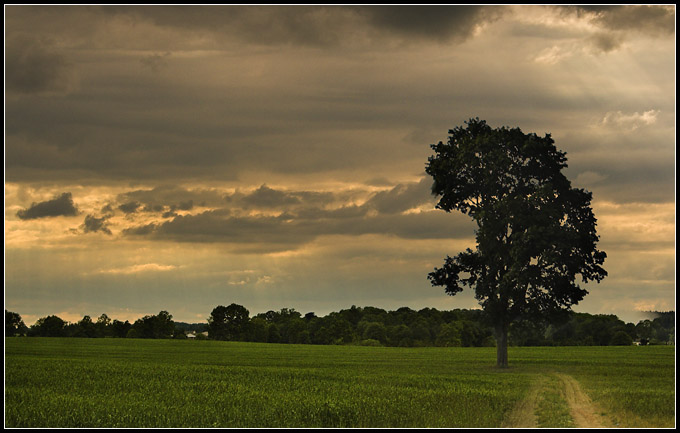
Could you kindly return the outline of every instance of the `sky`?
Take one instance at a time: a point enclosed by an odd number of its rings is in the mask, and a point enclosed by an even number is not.
[[[445,257],[475,246],[474,223],[465,215],[437,210],[425,166],[433,143],[447,140],[448,131],[475,117],[494,127],[520,127],[524,133],[550,134],[569,160],[565,173],[574,187],[590,190],[608,278],[582,286],[590,292],[573,310],[595,314],[613,314],[635,324],[646,311],[675,309],[675,6],[233,6],[5,6],[5,309],[19,313],[29,327],[39,318],[54,314],[73,323],[85,315],[131,321],[165,309],[178,321],[203,324],[215,306],[238,303],[254,314],[284,308],[323,315],[356,305],[383,308],[480,308],[470,289],[451,297],[428,281],[427,274],[442,265]]]

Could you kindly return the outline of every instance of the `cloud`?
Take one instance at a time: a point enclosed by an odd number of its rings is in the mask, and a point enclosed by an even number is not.
[[[148,235],[153,234],[157,227],[157,223],[151,223],[139,226],[130,227],[123,229],[123,235],[140,236],[144,236]]]
[[[241,200],[246,203],[257,207],[276,208],[283,206],[301,204],[300,199],[294,195],[267,187],[266,185],[262,185],[262,186],[249,195],[244,196]]]
[[[550,65],[556,64],[565,58],[570,56],[573,54],[564,50],[558,46],[552,46],[541,51],[534,59],[535,62]]]
[[[652,109],[641,113],[635,112],[631,114],[626,114],[620,111],[611,112],[607,112],[602,120],[602,125],[627,129],[632,131],[642,126],[648,126],[656,123],[660,111]]]
[[[599,32],[590,37],[589,41],[597,51],[600,51],[605,53],[613,51],[619,48],[623,44],[624,38],[620,35],[615,33]]]
[[[262,285],[269,284],[273,284],[275,281],[272,277],[267,275],[262,275],[264,276],[259,277],[256,282],[255,285]]]
[[[631,268],[639,266],[639,275],[648,274],[653,267],[663,263],[648,253],[656,251],[664,255],[673,256],[675,223],[675,203],[645,203],[641,202],[624,204],[604,201],[599,201],[594,204],[603,246],[616,251],[620,255],[627,251],[631,260],[627,260],[618,274],[625,273],[636,274]],[[672,279],[672,269],[668,277]],[[643,265],[644,260],[650,262]]]
[[[604,180],[609,176],[592,171],[585,171],[579,174],[574,180],[575,185],[584,185],[589,187],[591,185],[596,184]]]
[[[214,189],[200,188],[187,188],[167,184],[148,189],[139,189],[118,194],[115,200],[119,203],[118,208],[127,214],[141,211],[148,212],[163,212],[179,210],[188,211],[198,206],[218,207],[224,205],[224,193]]]
[[[84,233],[91,233],[102,232],[110,235],[112,234],[110,230],[107,226],[107,220],[110,216],[105,216],[98,218],[93,215],[87,215],[81,227]]]
[[[207,211],[195,215],[175,216],[172,220],[157,224],[151,224],[124,230],[124,235],[145,235],[158,240],[170,240],[182,242],[216,242],[238,244],[264,244],[268,249],[275,245],[282,245],[284,249],[301,245],[314,239],[299,226],[284,227],[284,221],[281,217],[263,216],[232,216],[228,208],[212,211]]]
[[[5,82],[7,90],[30,94],[37,94],[59,92],[65,92],[72,86],[74,77],[72,66],[47,39],[43,39],[21,35],[17,35],[6,41],[5,70]]]
[[[376,193],[366,204],[375,208],[378,212],[392,214],[406,211],[418,207],[427,203],[431,203],[434,208],[434,199],[431,192],[432,182],[429,177],[423,177],[418,183],[400,184],[389,190]]]
[[[135,201],[130,201],[132,202],[127,202],[122,204],[117,207],[126,214],[135,213],[137,210],[141,205],[140,203]]]
[[[373,186],[383,187],[388,186],[392,186],[393,182],[389,181],[387,178],[378,176],[380,177],[374,177],[369,179],[364,182],[366,185]]]
[[[614,30],[631,31],[636,31],[654,36],[660,36],[673,35],[675,32],[675,7],[666,5],[627,5],[623,6],[604,6],[593,9],[585,9],[595,13],[595,21],[605,27]],[[580,7],[584,9],[588,7]]]
[[[6,152],[7,180],[19,182],[95,179],[99,181],[138,181],[153,185],[162,182],[237,181],[250,173],[262,173],[257,183],[272,186],[275,182],[266,175],[273,173],[293,177],[308,173],[366,179],[383,177],[399,181],[421,169],[426,155],[404,138],[415,131],[446,130],[461,112],[488,113],[509,120],[541,113],[543,124],[551,128],[559,111],[603,105],[609,89],[592,83],[597,76],[568,79],[568,67],[554,73],[557,85],[539,68],[528,68],[527,62],[516,62],[517,51],[497,52],[492,58],[478,57],[492,51],[490,43],[499,35],[492,33],[475,36],[475,45],[456,46],[444,57],[438,38],[468,38],[471,31],[460,22],[490,23],[489,12],[501,8],[447,6],[353,7],[305,8],[219,7],[88,8],[89,15],[96,15],[103,28],[110,30],[108,45],[97,46],[84,36],[76,41],[59,18],[72,25],[77,8],[46,8],[30,19],[28,10],[9,26],[15,33],[22,23],[41,23],[51,17],[50,31],[60,43],[59,52],[77,61],[83,81],[77,97],[8,100],[6,109]],[[241,16],[263,18],[253,29],[269,31],[261,22],[293,23],[342,17],[326,31],[361,28],[376,36],[376,45],[322,50],[292,44],[275,49],[255,48],[232,36],[213,46],[212,35],[238,31]],[[550,64],[569,56],[569,66],[580,69],[581,52],[535,36],[531,42],[517,48]],[[159,76],[140,72],[140,60],[148,56],[172,59],[172,68]],[[161,38],[194,45],[166,57]],[[445,25],[428,24],[429,17],[440,16]],[[421,133],[423,150],[434,140]],[[499,33],[513,17],[497,21]],[[413,15],[413,27],[398,24]],[[629,82],[623,80],[614,87],[629,90]],[[178,203],[163,202],[164,212]],[[340,42],[350,32],[338,31]],[[135,35],[138,46],[126,45]],[[322,28],[312,27],[309,38]],[[428,27],[442,35],[427,33]]]
[[[171,52],[166,52],[162,54],[151,54],[140,59],[141,64],[146,68],[154,72],[158,72],[168,66],[168,59],[171,55]]]
[[[192,201],[191,199],[189,200],[184,202],[180,202],[177,206],[177,209],[181,210],[186,211],[193,209],[194,205],[193,199]]]
[[[105,274],[135,274],[145,272],[162,272],[174,270],[178,268],[178,266],[172,265],[163,265],[155,263],[148,263],[146,264],[133,265],[129,266],[120,268],[115,268],[99,270],[98,273]]]
[[[418,182],[401,184],[387,190],[370,193],[364,203],[354,204],[346,200],[353,199],[341,191],[335,193],[308,191],[284,191],[262,186],[248,194],[235,194],[228,196],[226,202],[229,207],[222,207],[193,214],[169,215],[172,219],[160,223],[155,222],[129,227],[123,230],[123,236],[145,237],[151,240],[169,240],[178,242],[223,243],[258,252],[296,250],[322,236],[360,236],[370,234],[393,236],[404,239],[433,239],[462,238],[470,236],[472,232],[468,219],[464,216],[435,211],[428,178],[424,177]],[[256,214],[249,211],[254,205],[258,208]]]
[[[199,35],[219,41],[226,36],[236,36],[246,41],[263,44],[284,44],[325,45],[338,42],[342,33],[336,29],[347,23],[345,10],[341,8],[311,7],[284,7],[262,6],[255,7],[222,5],[223,6],[213,6],[187,7],[168,6],[158,7],[130,7],[126,6],[102,9],[103,12],[118,16],[126,16],[133,17],[137,20],[150,21],[156,26]]]
[[[371,217],[356,215],[343,218],[338,216],[339,212],[327,213],[325,218],[313,219],[300,218],[290,215],[278,217],[263,216],[241,217],[219,215],[219,213],[211,212],[188,216],[177,216],[172,221],[126,229],[125,236],[146,236],[154,240],[170,240],[178,242],[209,243],[226,243],[247,251],[259,253],[292,250],[298,249],[322,236],[338,235],[345,236],[359,236],[369,234],[377,234],[405,239],[448,239],[469,237],[473,233],[470,227],[456,215],[455,216],[436,211],[402,215],[387,215]]]
[[[348,215],[363,216],[371,210],[386,214],[403,212],[434,201],[431,197],[431,181],[428,177],[424,177],[418,182],[403,183],[377,192],[370,192],[366,190],[340,191],[331,192],[327,191],[301,191],[276,189],[263,185],[249,194],[237,193],[226,197],[227,201],[235,205],[242,205],[246,207],[256,207],[262,209],[293,211],[296,215],[308,218],[336,215]],[[383,180],[381,186],[390,186],[393,184]],[[361,205],[349,205],[348,202],[361,203]]]
[[[402,6],[379,6],[355,7],[356,11],[368,18],[369,23],[378,29],[404,37],[435,40],[443,42],[448,41],[460,42],[470,38],[481,25],[498,19],[503,12],[503,8],[496,7],[451,5],[447,6]]]
[[[571,27],[578,30],[580,34],[572,33],[570,37],[580,39],[592,53],[610,53],[622,47],[627,42],[640,35],[653,38],[666,38],[675,34],[675,10],[674,6],[659,5],[580,5],[578,6],[548,6],[549,9],[558,11],[561,18],[561,25],[571,23]]]
[[[79,212],[74,203],[70,192],[66,192],[55,198],[54,199],[32,204],[29,208],[20,210],[17,212],[17,216],[22,220],[28,220],[48,217],[65,216],[75,216]]]
[[[590,20],[603,29],[621,31],[634,31],[653,36],[662,36],[675,34],[675,7],[668,5],[578,5],[576,6],[556,6],[561,10],[568,13],[575,12],[578,17]]]
[[[260,6],[256,7],[240,6],[205,6],[192,8],[167,6],[163,7],[128,7],[106,8],[102,11],[118,15],[126,15],[149,21],[160,27],[197,32],[217,38],[234,35],[253,43],[272,45],[291,44],[311,46],[326,46],[342,44],[353,40],[353,35],[378,36],[396,36],[406,39],[423,39],[460,42],[472,36],[480,26],[497,18],[504,8],[495,7],[450,5],[446,6],[391,6]]]

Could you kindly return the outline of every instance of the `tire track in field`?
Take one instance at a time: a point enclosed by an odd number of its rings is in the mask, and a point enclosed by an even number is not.
[[[527,397],[520,401],[518,403],[504,421],[501,427],[506,428],[535,428],[538,426],[536,414],[535,413],[540,392],[544,388],[546,380],[544,376],[541,375],[534,383],[529,390]]]
[[[598,408],[582,390],[578,382],[571,376],[560,373],[552,373],[561,380],[566,401],[570,409],[570,413],[576,428],[603,428],[612,426],[611,422],[605,417],[599,414]],[[501,427],[506,428],[538,428],[538,419],[536,411],[541,393],[548,385],[547,376],[541,375],[531,387],[526,397],[518,403],[506,418]]]
[[[571,376],[564,374],[556,373],[563,383],[567,402],[570,408],[571,414],[577,428],[604,428],[612,424],[603,416],[598,413],[598,408],[593,404],[588,396],[582,391],[578,382]]]

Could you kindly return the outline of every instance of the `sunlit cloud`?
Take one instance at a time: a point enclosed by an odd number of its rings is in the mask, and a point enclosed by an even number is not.
[[[656,301],[642,301],[633,303],[633,307],[635,311],[645,312],[656,311],[672,311],[675,305],[670,303],[666,300],[658,300]]]
[[[550,65],[556,64],[563,59],[571,55],[569,52],[566,52],[561,48],[557,46],[553,46],[544,50],[535,57],[534,60],[535,62]]]
[[[127,267],[119,268],[103,269],[98,271],[98,273],[103,274],[134,274],[150,272],[163,272],[175,270],[179,268],[179,266],[173,265],[163,265],[155,263],[149,263],[145,264],[132,265]]]
[[[630,114],[626,114],[620,111],[606,113],[601,123],[605,126],[623,128],[631,131],[643,126],[648,126],[656,123],[660,111],[652,109],[642,112],[643,113],[635,112]]]

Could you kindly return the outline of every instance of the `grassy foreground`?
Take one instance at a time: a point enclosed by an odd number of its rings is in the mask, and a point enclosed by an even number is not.
[[[5,427],[443,427],[499,427],[512,408],[526,395],[532,383],[543,374],[557,371],[573,375],[597,404],[621,427],[646,426],[673,426],[675,418],[674,347],[591,347],[509,348],[511,368],[504,370],[495,369],[495,348],[404,348],[341,346],[287,345],[206,341],[51,338],[5,338]]]

